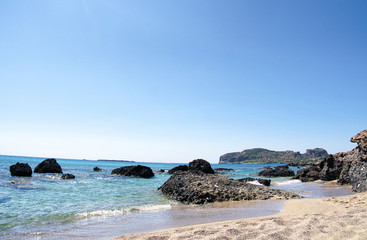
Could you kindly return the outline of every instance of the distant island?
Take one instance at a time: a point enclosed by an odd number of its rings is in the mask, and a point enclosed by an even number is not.
[[[289,163],[308,164],[316,162],[329,155],[327,151],[323,148],[307,149],[306,153],[302,154],[299,152],[289,151],[291,150],[283,151],[275,151],[262,148],[255,148],[251,149],[248,149],[241,152],[237,152],[229,153],[225,154],[220,157],[219,164],[285,164]]]
[[[136,161],[122,160],[117,160],[103,159],[99,159],[96,161],[103,161],[118,162],[134,162]]]

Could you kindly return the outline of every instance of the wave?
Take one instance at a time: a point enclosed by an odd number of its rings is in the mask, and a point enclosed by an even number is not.
[[[107,217],[117,215],[122,215],[132,213],[152,212],[156,212],[162,210],[167,210],[172,208],[171,204],[165,204],[161,205],[154,205],[134,206],[122,209],[112,210],[98,210],[89,212],[85,212],[77,214],[78,216],[86,218],[103,217]]]
[[[301,181],[297,179],[293,179],[291,180],[276,181],[272,181],[272,185],[276,186],[281,185],[286,185],[290,184],[301,183]]]

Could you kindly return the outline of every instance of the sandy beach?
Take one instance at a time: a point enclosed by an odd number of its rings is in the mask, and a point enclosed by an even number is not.
[[[309,239],[367,239],[367,193],[357,193],[349,196],[309,199],[305,199],[289,200],[285,202],[285,206],[281,213],[274,215],[263,217],[250,218],[189,226],[148,233],[122,236],[115,238],[121,240],[143,239],[149,240],[200,239],[265,239],[263,240],[275,239],[279,240],[290,239],[304,240]]]

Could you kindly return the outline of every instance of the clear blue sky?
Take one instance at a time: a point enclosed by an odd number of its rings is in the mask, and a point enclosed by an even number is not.
[[[76,0],[53,1],[49,0],[0,1],[0,154],[96,159],[103,158],[163,162],[188,162],[196,158],[203,158],[215,163],[223,153],[259,147],[277,150],[291,150],[303,152],[308,148],[322,147],[331,153],[350,150],[356,145],[349,142],[350,138],[367,127],[367,1],[333,0],[228,1],[202,0],[168,1]]]

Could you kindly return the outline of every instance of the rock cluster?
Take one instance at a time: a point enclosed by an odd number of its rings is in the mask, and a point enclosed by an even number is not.
[[[338,184],[352,184],[352,190],[358,192],[367,191],[367,129],[362,131],[355,136],[351,138],[351,142],[357,143],[358,146],[349,152],[343,152],[328,156],[318,163],[298,171],[294,178],[299,179],[304,182],[318,180],[318,179],[326,181],[337,180]]]
[[[259,176],[270,177],[288,177],[296,175],[292,169],[291,171],[287,165],[283,165],[281,166],[277,166],[273,168],[270,168],[270,167],[263,170],[258,173]]]
[[[37,173],[63,173],[62,170],[61,166],[59,165],[55,159],[51,158],[52,159],[47,159],[42,162],[35,168],[34,172]]]
[[[29,177],[33,176],[32,175],[32,168],[26,163],[20,163],[18,162],[14,165],[10,166],[10,170],[11,176]]]
[[[230,201],[249,200],[264,200],[272,198],[286,199],[293,198],[300,198],[297,194],[290,193],[285,191],[274,189],[260,185],[255,185],[246,183],[223,176],[219,176],[211,173],[211,172],[207,167],[211,165],[204,160],[196,161],[194,161],[189,164],[189,168],[194,165],[196,170],[192,171],[178,171],[171,176],[159,189],[160,191],[174,199],[185,203],[202,204],[212,202]],[[201,169],[205,171],[200,171],[196,169]]]
[[[139,165],[135,165],[137,166],[127,166],[115,169],[110,173],[113,174],[125,176],[130,176],[146,178],[150,178],[154,176],[154,174],[151,168],[145,166]]]

